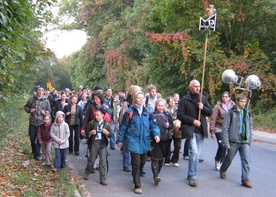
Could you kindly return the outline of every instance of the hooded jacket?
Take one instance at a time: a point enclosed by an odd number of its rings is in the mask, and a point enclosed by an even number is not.
[[[153,116],[152,112],[149,108],[143,107],[143,110],[141,116],[139,115],[138,110],[134,107],[130,107],[124,114],[122,124],[119,131],[118,138],[118,142],[122,142],[123,143],[126,137],[126,141],[128,149],[131,153],[135,153],[142,154],[147,153],[150,149],[150,142],[151,138],[156,136],[160,137],[160,130],[158,126],[153,122],[152,116]],[[132,110],[133,111],[133,115],[130,119],[129,115]]]
[[[63,120],[61,124],[57,124],[57,119],[59,115],[63,115],[65,118],[65,114],[61,111],[59,111],[56,113],[56,117],[54,122],[52,125],[50,133],[53,140],[53,144],[55,148],[64,149],[69,147],[69,141],[68,139],[70,135],[69,127],[67,123]],[[60,140],[63,143],[59,144]]]

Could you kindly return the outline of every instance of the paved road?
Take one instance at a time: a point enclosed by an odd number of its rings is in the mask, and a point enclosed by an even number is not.
[[[190,187],[186,179],[188,162],[181,157],[179,163],[181,167],[163,167],[161,174],[162,181],[158,186],[154,186],[152,175],[150,168],[150,162],[146,162],[146,176],[141,178],[143,194],[139,196],[175,196],[173,197],[183,196],[187,197],[192,196],[216,197],[217,196],[230,197],[234,196],[241,197],[276,196],[276,175],[275,171],[276,159],[276,145],[272,143],[262,143],[266,140],[258,140],[255,135],[256,141],[253,143],[251,155],[251,179],[254,187],[251,190],[240,185],[240,176],[241,171],[239,155],[235,157],[227,173],[227,180],[220,179],[218,172],[214,170],[214,156],[216,149],[216,140],[209,138],[205,140],[202,155],[205,161],[199,165],[199,174],[198,176],[199,184],[197,188]],[[78,182],[82,183],[86,192],[84,196],[101,197],[126,197],[137,196],[133,191],[133,186],[131,173],[124,172],[122,169],[122,156],[117,146],[115,150],[109,150],[110,157],[108,157],[110,166],[109,174],[107,181],[109,186],[103,186],[99,184],[98,176],[98,172],[90,175],[88,181],[83,180],[84,170],[87,161],[85,157],[86,146],[84,142],[81,145],[80,156],[69,155],[68,159],[69,163],[79,178]]]

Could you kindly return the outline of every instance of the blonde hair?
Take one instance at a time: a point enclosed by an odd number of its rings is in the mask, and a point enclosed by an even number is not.
[[[158,98],[155,103],[155,111],[157,111],[157,104],[161,102],[163,102],[164,106],[164,111],[166,111],[165,104],[166,106],[166,101],[162,98]]]
[[[144,97],[144,93],[141,91],[137,92],[133,97],[133,103],[135,103],[135,102],[138,97],[138,95],[142,94]]]
[[[142,91],[142,88],[140,86],[136,85],[131,85],[128,89],[126,93],[126,98],[131,98],[132,102],[135,100],[134,99],[134,95]],[[130,103],[132,104],[134,103],[132,103]]]

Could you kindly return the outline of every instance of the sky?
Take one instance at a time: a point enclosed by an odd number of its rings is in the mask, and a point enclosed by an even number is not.
[[[68,56],[74,52],[75,52],[81,49],[81,48],[85,43],[87,38],[85,32],[79,30],[65,31],[56,30],[46,33],[44,36],[46,47],[52,50],[56,55],[59,59],[65,56]]]

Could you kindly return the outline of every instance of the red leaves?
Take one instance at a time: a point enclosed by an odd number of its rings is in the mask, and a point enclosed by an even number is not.
[[[147,32],[145,35],[145,36],[150,38],[150,43],[163,42],[170,43],[174,44],[173,43],[183,42],[183,43],[189,40],[190,38],[191,37],[185,34],[184,36],[182,32],[170,33],[156,34],[158,33],[151,33]]]

